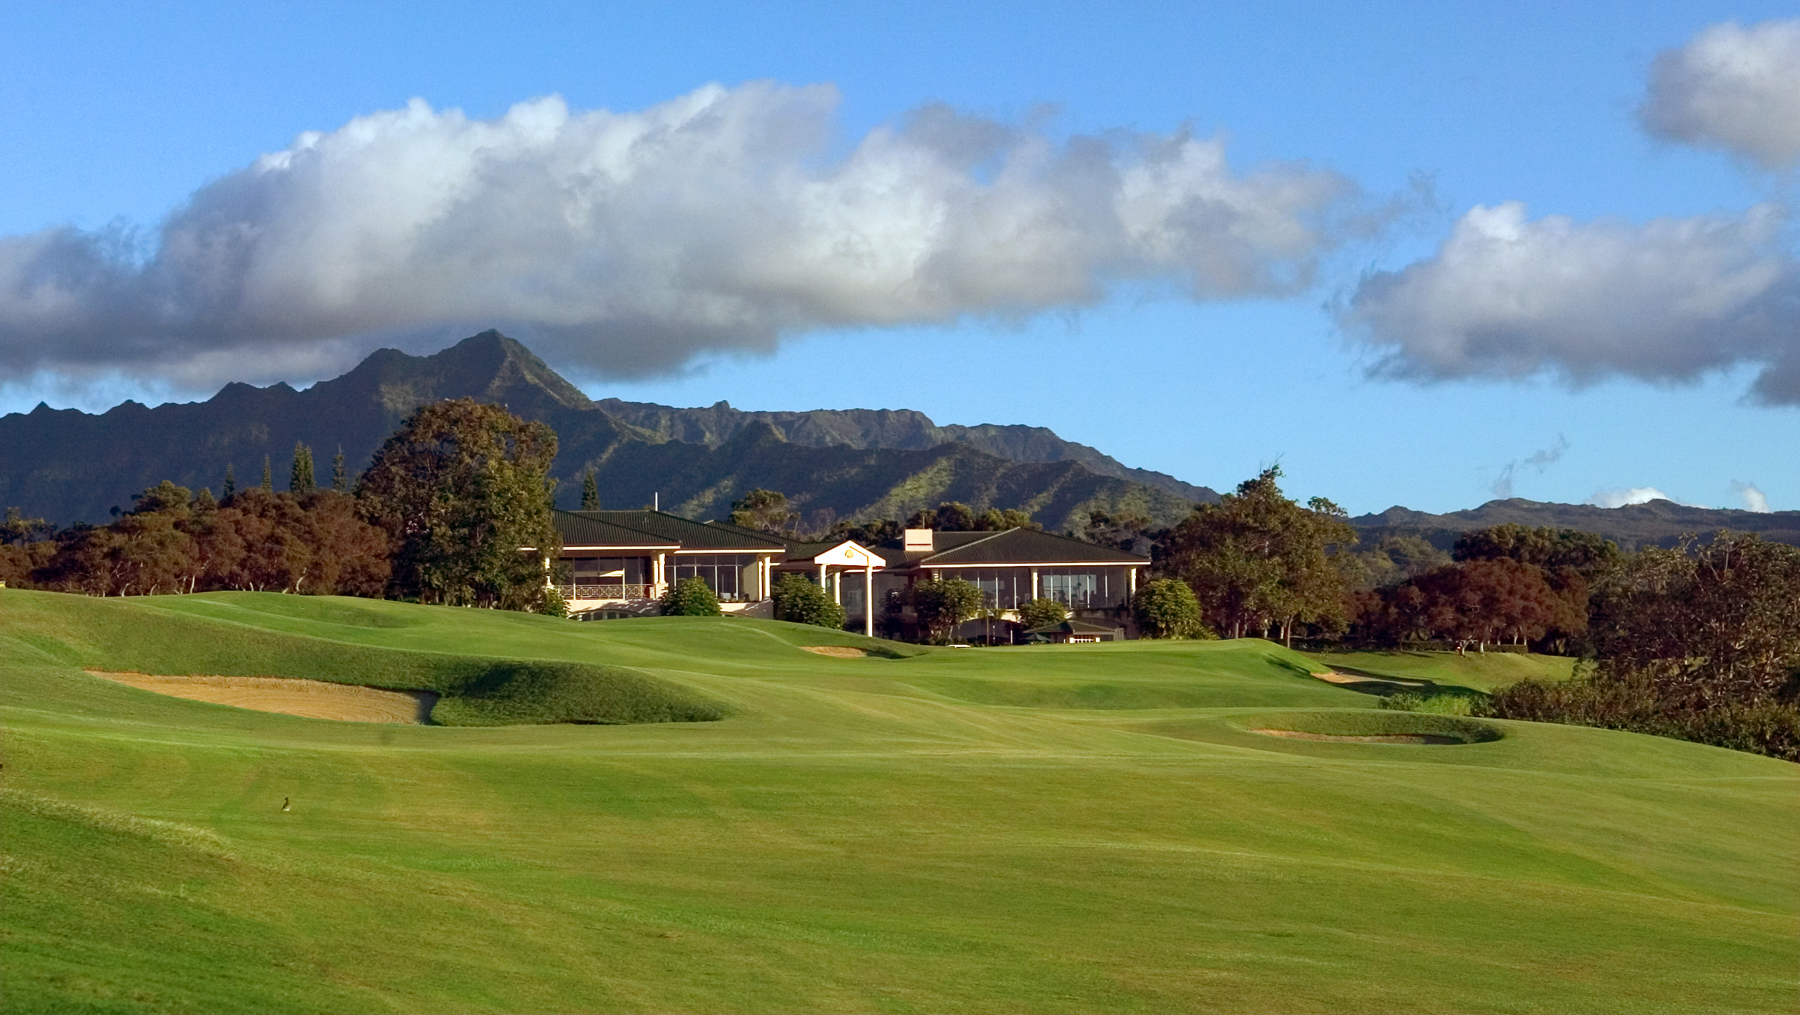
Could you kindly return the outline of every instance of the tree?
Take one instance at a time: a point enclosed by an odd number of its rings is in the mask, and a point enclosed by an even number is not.
[[[393,547],[390,591],[400,596],[448,604],[530,609],[540,605],[544,562],[560,554],[560,539],[553,522],[549,470],[558,445],[553,430],[541,423],[529,423],[500,408],[465,398],[420,407],[384,444],[356,487],[364,518],[386,531]]]
[[[1319,624],[1336,629],[1346,623],[1347,581],[1333,557],[1334,551],[1357,541],[1342,509],[1325,498],[1314,498],[1304,507],[1285,497],[1278,486],[1280,467],[1270,467],[1214,504],[1200,506],[1157,547],[1158,572],[1182,579],[1193,589],[1206,617],[1221,631],[1238,638],[1256,630],[1267,636],[1273,628],[1290,643],[1296,623]]]
[[[18,507],[8,507],[5,512],[4,522],[0,524],[0,545],[26,544],[39,541],[53,535],[55,527],[42,518],[26,519]]]
[[[833,542],[854,541],[865,547],[874,547],[903,538],[903,528],[899,522],[889,519],[878,519],[864,522],[839,521],[825,533],[825,541]]]
[[[261,484],[261,489],[272,492],[272,478],[270,457],[265,453],[265,460],[263,464]]]
[[[304,444],[296,442],[290,476],[290,492],[297,496],[303,497],[314,492],[316,485],[314,475],[314,464],[310,448]]]
[[[1214,638],[1218,637],[1203,623],[1201,608],[1192,590],[1185,582],[1175,579],[1157,579],[1149,582],[1136,593],[1133,606],[1139,630],[1145,637],[1159,639],[1186,638]]]
[[[1758,536],[1720,532],[1709,544],[1697,547],[1690,541],[1672,549],[1646,549],[1601,585],[1592,622],[1598,677],[1616,682],[1643,681],[1671,708],[1691,710],[1730,704],[1755,705],[1781,697],[1800,699],[1800,548],[1762,540]]]
[[[1001,531],[1013,528],[1042,529],[1041,525],[1032,521],[1029,512],[1016,509],[989,508],[979,512],[960,502],[943,502],[935,509],[924,509],[913,513],[906,522],[906,528],[926,528],[942,531]]]
[[[581,500],[581,510],[588,511],[596,511],[601,509],[601,505],[595,472],[591,469],[587,469],[584,476]]]
[[[1126,513],[1114,515],[1099,509],[1094,509],[1089,512],[1083,525],[1070,533],[1071,536],[1086,542],[1127,552],[1138,552],[1147,548],[1146,543],[1151,540],[1151,519],[1140,514]]]
[[[722,612],[716,595],[702,578],[690,577],[681,580],[666,591],[660,602],[661,612],[669,616],[720,616]]]
[[[773,534],[781,534],[789,532],[798,515],[790,509],[785,495],[780,492],[758,488],[750,491],[742,498],[733,503],[729,520],[732,524]]]
[[[332,490],[347,494],[349,487],[344,454],[341,445],[333,458],[332,483]]]
[[[1027,630],[1061,623],[1068,619],[1069,611],[1063,603],[1054,599],[1038,598],[1027,601],[1019,607],[1020,622]]]
[[[960,578],[917,581],[910,590],[910,600],[919,623],[924,628],[927,640],[938,643],[947,642],[960,624],[975,617],[983,602],[983,595],[978,587]]]
[[[236,494],[236,483],[232,464],[228,463],[222,485],[222,499],[227,502]]]
[[[842,630],[845,622],[845,610],[823,588],[800,575],[790,573],[782,576],[772,591],[775,619]]]

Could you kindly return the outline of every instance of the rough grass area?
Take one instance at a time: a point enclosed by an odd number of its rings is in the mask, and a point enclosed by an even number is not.
[[[1700,745],[1597,729],[1484,719],[1502,738],[1453,745],[1308,741],[1255,734],[1253,728],[1402,729],[1459,718],[1380,711],[1377,697],[1311,678],[1323,665],[1259,641],[892,652],[890,659],[818,656],[820,629],[727,617],[578,622],[468,610],[247,593],[105,602],[0,590],[0,704],[5,790],[0,796],[0,1010],[22,1012],[980,1012],[1783,1013],[1800,1009],[1800,766]],[[359,684],[434,678],[498,721],[591,693],[580,681],[615,668],[727,713],[720,722],[454,727],[339,723],[227,708],[141,692],[88,676],[81,668],[315,676],[352,669]]]

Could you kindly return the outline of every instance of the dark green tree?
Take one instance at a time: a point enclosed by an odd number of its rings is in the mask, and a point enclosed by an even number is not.
[[[786,496],[779,492],[760,488],[749,491],[744,497],[733,503],[730,518],[732,524],[774,534],[789,533],[798,518],[798,514],[790,510]]]
[[[1061,623],[1068,619],[1069,611],[1063,603],[1054,599],[1038,598],[1027,601],[1019,607],[1020,624],[1029,629]]]
[[[960,577],[916,582],[910,590],[910,602],[927,640],[936,643],[948,642],[960,624],[977,616],[983,602],[983,595],[978,587]]]
[[[722,612],[716,595],[702,578],[690,577],[681,580],[667,590],[660,601],[661,613],[668,616],[720,616]]]
[[[302,443],[296,442],[290,474],[290,492],[296,496],[303,497],[314,492],[316,488],[313,459],[310,448]]]
[[[349,487],[344,455],[341,446],[333,457],[332,489],[339,492],[348,492]]]
[[[581,499],[581,509],[585,511],[596,511],[601,509],[601,503],[594,470],[590,469],[585,472],[583,483]]]
[[[228,463],[222,485],[222,500],[228,501],[236,494],[236,483],[232,464]]]
[[[267,491],[272,491],[272,474],[270,457],[266,454],[262,469],[261,488]]]
[[[1172,531],[1158,551],[1158,568],[1164,576],[1181,578],[1193,589],[1207,619],[1231,637],[1274,633],[1291,642],[1294,625],[1305,622],[1339,630],[1346,624],[1349,584],[1333,556],[1336,550],[1354,543],[1357,537],[1343,510],[1325,498],[1314,498],[1304,507],[1284,496],[1277,483],[1280,467],[1270,467],[1214,504],[1202,505]]]
[[[1189,638],[1217,638],[1216,634],[1204,624],[1200,606],[1192,590],[1185,582],[1175,579],[1160,579],[1151,581],[1136,593],[1133,606],[1140,633],[1145,637],[1156,639]]]
[[[772,591],[775,619],[836,629],[843,629],[846,615],[842,605],[834,601],[825,589],[800,575],[790,573],[782,576]]]
[[[527,422],[501,408],[465,398],[420,407],[384,444],[356,486],[364,517],[387,532],[394,548],[390,592],[428,602],[521,609],[541,608],[545,562],[560,554],[560,538],[551,518],[553,483],[548,474],[558,446],[554,432],[543,423]]]

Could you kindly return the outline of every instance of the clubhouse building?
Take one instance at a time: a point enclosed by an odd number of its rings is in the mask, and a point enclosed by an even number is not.
[[[682,579],[698,576],[717,595],[725,612],[772,618],[771,588],[782,574],[799,574],[828,589],[845,610],[848,629],[894,637],[915,638],[918,628],[901,594],[915,581],[959,577],[981,589],[989,616],[965,623],[959,634],[963,640],[1024,641],[1027,633],[1018,625],[1017,607],[1034,598],[1056,599],[1070,608],[1072,620],[1125,637],[1135,633],[1128,608],[1149,558],[1035,530],[1020,528],[991,532],[941,532],[928,529],[906,529],[902,540],[870,548],[851,541],[810,544],[720,522],[702,523],[654,510],[555,512],[564,548],[553,575],[574,616],[595,620],[652,614],[665,590]]]

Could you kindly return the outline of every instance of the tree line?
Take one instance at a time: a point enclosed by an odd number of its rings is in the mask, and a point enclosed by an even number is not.
[[[135,496],[133,507],[105,526],[77,524],[61,531],[10,508],[0,529],[0,582],[13,586],[105,596],[174,594],[230,590],[385,597],[443,604],[557,611],[559,604],[544,590],[544,565],[561,551],[552,518],[550,468],[557,440],[548,426],[524,421],[500,408],[464,399],[420,407],[384,444],[365,473],[351,481],[340,453],[334,459],[331,489],[317,488],[311,449],[296,445],[286,491],[274,491],[270,463],[265,456],[260,485],[238,490],[234,470],[228,466],[217,498],[208,487],[196,494],[167,480]]]

